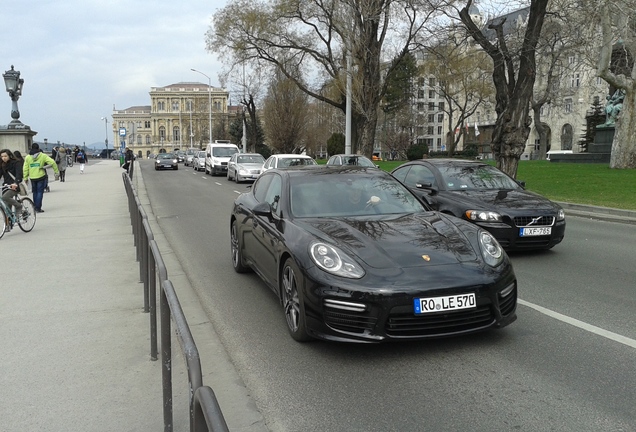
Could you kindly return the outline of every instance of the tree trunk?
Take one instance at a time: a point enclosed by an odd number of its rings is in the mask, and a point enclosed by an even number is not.
[[[636,168],[636,142],[629,132],[636,130],[636,117],[634,114],[636,111],[636,102],[635,98],[636,92],[636,83],[632,82],[632,87],[627,89],[619,116],[615,126],[615,133],[612,145],[610,164],[610,168],[624,169],[631,168]]]

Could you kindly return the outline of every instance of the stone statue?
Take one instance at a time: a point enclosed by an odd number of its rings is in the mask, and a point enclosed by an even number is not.
[[[606,121],[604,125],[610,126],[614,125],[622,108],[622,106],[625,94],[624,90],[620,89],[617,89],[612,96],[605,96],[608,101],[605,108],[606,116]]]

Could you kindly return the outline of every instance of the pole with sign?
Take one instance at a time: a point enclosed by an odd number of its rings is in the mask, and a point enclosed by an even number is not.
[[[120,127],[119,129],[120,143],[120,165],[121,167],[124,163],[124,154],[125,146],[126,128],[124,127]]]

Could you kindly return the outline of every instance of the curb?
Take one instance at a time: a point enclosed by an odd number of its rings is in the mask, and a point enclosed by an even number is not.
[[[557,202],[566,211],[566,215],[613,222],[629,224],[636,224],[636,211],[588,205],[562,202]]]

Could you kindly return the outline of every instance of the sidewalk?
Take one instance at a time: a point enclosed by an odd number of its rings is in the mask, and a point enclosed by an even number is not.
[[[139,265],[136,261],[126,194],[118,161],[94,159],[80,176],[78,167],[68,168],[66,183],[51,182],[51,193],[45,193],[42,208],[33,231],[25,234],[17,226],[0,240],[0,257],[3,273],[0,289],[0,339],[3,345],[0,360],[0,429],[4,432],[39,431],[163,431],[161,361],[150,361],[150,335],[149,314],[143,312],[143,285],[139,280]],[[140,173],[136,171],[134,182],[181,303],[200,353],[204,383],[214,389],[230,431],[266,431],[263,420],[233,367],[180,267],[155,222],[146,198]],[[178,342],[173,337],[173,410],[175,431],[189,431],[187,373]]]

